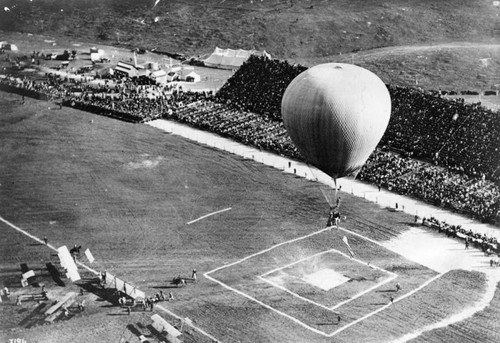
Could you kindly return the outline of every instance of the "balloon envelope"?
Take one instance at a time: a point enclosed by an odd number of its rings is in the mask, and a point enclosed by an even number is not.
[[[307,161],[335,179],[345,176],[357,174],[377,145],[385,132],[390,118],[391,102],[389,93],[384,83],[373,73],[363,68],[351,64],[329,63],[315,66],[298,75],[287,88],[283,96],[281,109],[284,124],[292,140]]]

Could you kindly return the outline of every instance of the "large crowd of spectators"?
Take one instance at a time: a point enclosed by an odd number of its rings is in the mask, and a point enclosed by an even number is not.
[[[164,116],[166,119],[173,119],[188,124],[197,128],[213,132],[225,137],[228,137],[239,142],[282,155],[297,159],[301,158],[297,150],[291,141],[282,122],[274,121],[266,117],[260,116],[252,112],[243,112],[212,100],[204,99],[185,106],[178,106]]]
[[[360,180],[376,184],[389,190],[424,200],[438,206],[450,209],[457,212],[462,213],[483,221],[495,223],[499,221],[500,207],[500,194],[498,186],[494,182],[480,178],[474,178],[464,174],[456,173],[445,168],[407,157],[403,157],[397,153],[389,151],[383,151],[378,149],[371,156],[367,163],[358,175]]]
[[[2,85],[14,87],[23,90],[34,93],[43,94],[48,99],[61,97],[67,90],[67,88],[61,80],[57,78],[43,78],[43,80],[35,80],[26,76],[21,77],[9,76],[1,79],[0,81]]]
[[[391,121],[378,149],[374,152],[358,176],[363,181],[374,183],[389,190],[421,199],[488,222],[500,224],[500,193],[498,173],[500,158],[500,115],[477,105],[468,105],[460,101],[446,99],[438,95],[416,89],[389,86],[393,103]],[[33,80],[27,78],[9,77],[1,79],[0,83],[45,93],[61,99],[65,105],[134,122],[141,122],[158,118],[169,118],[234,139],[234,140],[298,160],[304,160],[291,141],[282,122],[280,110],[282,96],[290,81],[306,68],[281,61],[253,56],[233,75],[217,94],[209,93],[187,92],[169,85],[152,85],[136,79],[104,80],[100,82],[82,82],[56,77]]]
[[[500,181],[500,117],[497,112],[489,110],[477,104],[467,104],[462,100],[455,100],[442,97],[438,92],[426,92],[419,89],[406,87],[388,86],[392,101],[392,111],[391,120],[380,145],[388,150],[399,151],[403,155],[413,157],[445,167],[456,173],[466,174],[472,177],[483,177],[495,181]],[[264,57],[252,56],[217,93],[217,100],[237,109],[251,111],[274,120],[281,121],[281,100],[286,88],[292,79],[307,68],[299,65],[290,65],[287,61],[270,60]]]
[[[457,173],[469,175],[473,177],[483,177],[500,182],[500,115],[477,104],[467,104],[460,100],[444,98],[435,94],[412,88],[404,87],[389,87],[392,100],[392,114],[389,126],[380,144],[391,150],[398,150],[409,156],[430,161]]]
[[[281,121],[281,101],[284,91],[293,79],[307,68],[300,65],[290,65],[287,61],[271,60],[264,56],[258,56],[252,55],[223,86],[217,93],[217,101],[225,103],[237,109],[254,112],[274,120]]]

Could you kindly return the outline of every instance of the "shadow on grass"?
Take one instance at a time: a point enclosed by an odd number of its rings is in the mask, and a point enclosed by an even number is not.
[[[12,288],[22,287],[21,283],[20,278],[16,277],[11,277],[3,281],[3,284],[5,287]]]
[[[28,328],[33,326],[42,319],[43,314],[42,312],[44,308],[49,304],[47,303],[41,303],[26,317],[18,324],[19,326]]]
[[[375,292],[380,293],[393,293],[398,292],[394,289],[388,289],[386,290],[378,290]]]
[[[117,291],[113,288],[103,288],[99,285],[99,281],[95,278],[90,278],[92,279],[87,279],[82,283],[77,284],[86,292],[91,293],[99,297],[98,298],[97,301],[104,302],[108,302],[111,304],[102,306],[103,307],[111,307],[115,306],[119,304],[118,299]]]
[[[166,340],[166,338],[164,335],[154,328],[152,324],[148,324],[146,328],[148,329],[151,334],[151,336],[155,337],[161,342]]]
[[[65,286],[65,283],[61,280],[59,271],[51,262],[47,262],[49,263],[46,263],[47,270],[48,270],[52,278],[57,285],[63,287]]]
[[[156,286],[150,287],[156,289],[161,289],[176,288],[182,288],[175,285],[167,285],[165,286]]]
[[[130,332],[138,337],[139,337],[143,334],[133,325],[135,324],[129,324],[128,323],[127,328]]]

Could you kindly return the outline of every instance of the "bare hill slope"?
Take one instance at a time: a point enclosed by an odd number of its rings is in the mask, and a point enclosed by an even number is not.
[[[3,39],[8,39],[8,31],[40,34],[58,39],[83,41],[108,45],[142,48],[181,53],[187,56],[206,57],[216,47],[266,50],[276,57],[309,66],[319,63],[333,61],[354,63],[367,68],[378,74],[387,83],[418,86],[428,89],[469,90],[482,90],[500,87],[499,70],[500,8],[491,1],[439,0],[408,1],[404,0],[374,0],[368,1],[330,0],[158,0],[135,1],[131,0],[70,0],[66,1],[42,0],[32,1],[0,0],[0,29],[5,32]]]
[[[1,0],[1,8],[8,7],[0,15],[0,29],[78,37],[92,41],[98,40],[107,44],[120,44],[173,51],[196,55],[211,52],[215,46],[223,47],[264,49],[281,58],[311,58],[388,46],[406,45],[455,41],[477,41],[490,42],[499,37],[498,15],[500,11],[491,1],[443,0],[408,1],[404,0],[307,0],[303,1],[291,0],[167,0],[160,0],[156,6],[154,0],[141,1],[125,0],[70,0],[62,2],[51,0],[25,1]]]

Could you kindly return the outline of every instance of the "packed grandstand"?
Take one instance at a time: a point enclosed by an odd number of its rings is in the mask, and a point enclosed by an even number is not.
[[[500,150],[500,115],[477,104],[467,104],[462,100],[449,99],[437,92],[424,91],[420,89],[387,85],[392,99],[392,112],[389,126],[379,145],[359,174],[358,178],[395,192],[414,197],[495,225],[500,225]],[[291,141],[281,119],[281,99],[288,84],[307,67],[264,57],[252,56],[226,83],[218,92],[190,92],[168,85],[155,85],[141,78],[122,80],[106,79],[98,85],[51,76],[36,79],[9,75],[0,79],[1,89],[30,96],[61,100],[62,105],[133,122],[143,122],[160,118],[171,119],[236,140],[236,141],[298,160],[304,160]]]

